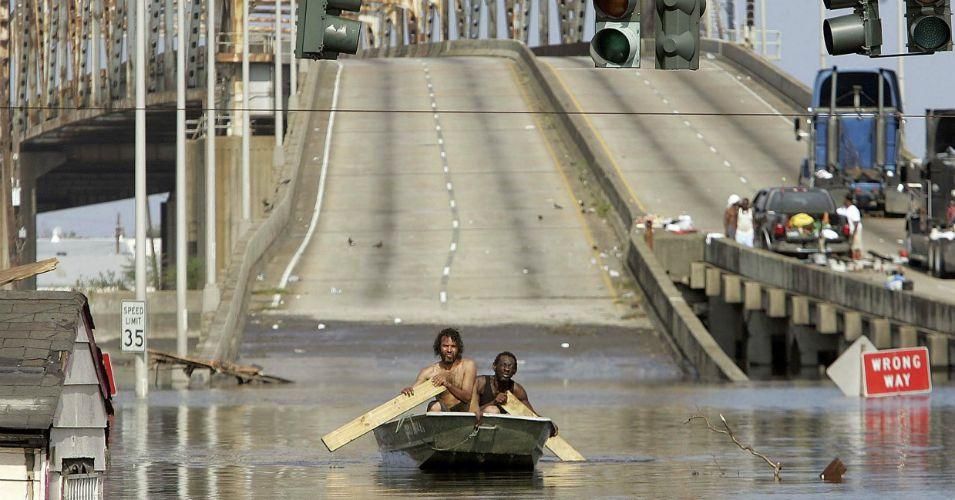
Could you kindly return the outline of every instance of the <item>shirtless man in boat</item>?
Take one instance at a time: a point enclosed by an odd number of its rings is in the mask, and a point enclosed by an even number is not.
[[[492,366],[495,375],[482,375],[477,377],[475,383],[475,391],[478,396],[480,411],[484,414],[496,414],[505,413],[501,405],[507,404],[507,391],[513,393],[516,398],[533,412],[537,413],[530,404],[526,390],[512,378],[517,373],[517,358],[512,352],[504,351],[497,355]],[[552,429],[551,436],[557,436],[557,426],[552,421]]]
[[[452,328],[446,328],[439,332],[433,344],[434,354],[440,358],[438,362],[428,365],[420,371],[414,384],[401,390],[401,393],[408,396],[413,395],[413,386],[418,384],[430,378],[434,386],[444,386],[447,390],[437,396],[435,400],[429,403],[427,411],[434,412],[478,412],[477,398],[475,392],[476,364],[472,359],[463,357],[464,345],[459,332]]]

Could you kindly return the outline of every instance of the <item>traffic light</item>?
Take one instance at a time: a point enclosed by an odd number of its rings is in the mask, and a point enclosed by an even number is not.
[[[362,30],[360,21],[338,17],[343,10],[357,12],[361,7],[361,0],[299,0],[297,16],[297,34],[295,52],[296,58],[321,59],[337,59],[338,54],[342,52],[352,54],[357,52]]]
[[[906,15],[908,31],[908,53],[943,51],[951,51],[953,47],[951,20],[951,0],[906,0]]]
[[[594,0],[595,14],[595,34],[591,40],[590,53],[596,67],[640,68],[640,9],[639,0]]]
[[[688,69],[695,70],[699,68],[700,37],[700,19],[705,10],[706,0],[656,0],[655,36],[656,40],[656,68],[669,70],[676,69]]]
[[[824,20],[823,33],[827,50],[830,55],[840,55],[856,53],[870,56],[881,54],[882,30],[879,14],[878,0],[824,0],[824,4],[827,9],[841,9],[854,8],[854,13]]]

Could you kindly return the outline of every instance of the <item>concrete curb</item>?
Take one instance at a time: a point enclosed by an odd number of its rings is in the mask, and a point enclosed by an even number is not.
[[[221,283],[221,298],[213,320],[199,350],[201,358],[233,362],[237,356],[245,321],[245,306],[247,302],[250,275],[253,268],[269,248],[285,230],[289,220],[303,152],[311,115],[308,111],[299,112],[291,111],[288,118],[290,132],[285,139],[285,161],[278,179],[288,179],[288,183],[279,182],[276,186],[274,208],[266,219],[253,222],[234,244],[232,264],[225,270]],[[324,68],[330,68],[329,63],[310,63],[305,77],[300,86],[299,109],[312,110],[317,93],[319,79]]]
[[[624,228],[630,228],[635,217],[641,213],[634,199],[627,194],[626,185],[614,170],[612,161],[604,150],[593,146],[600,143],[571,98],[549,66],[540,63],[525,44],[512,40],[462,40],[458,41],[371,49],[362,52],[359,57],[406,57],[493,56],[509,58],[521,65],[542,89],[549,104],[559,117],[559,121],[567,136],[572,140],[591,169],[622,222]],[[629,237],[627,264],[645,294],[645,304],[650,306],[648,312],[685,358],[695,366],[700,379],[709,381],[726,380],[737,382],[749,380],[718,345],[685,301],[648,247],[638,238]]]

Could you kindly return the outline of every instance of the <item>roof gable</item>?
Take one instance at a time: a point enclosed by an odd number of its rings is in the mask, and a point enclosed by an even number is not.
[[[48,429],[52,423],[54,414],[62,392],[68,362],[74,347],[79,323],[87,319],[88,309],[86,297],[78,292],[0,291],[0,428],[25,429]]]

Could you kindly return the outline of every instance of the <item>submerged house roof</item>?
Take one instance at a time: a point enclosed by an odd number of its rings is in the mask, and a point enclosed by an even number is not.
[[[92,337],[93,324],[86,297],[82,294],[73,292],[0,291],[0,433],[18,433],[22,431],[47,431],[51,426],[63,389],[69,359],[73,352],[78,329],[84,322],[90,333],[88,340],[98,376],[101,381],[107,380],[101,354]],[[108,387],[104,396],[106,407],[110,407]]]

